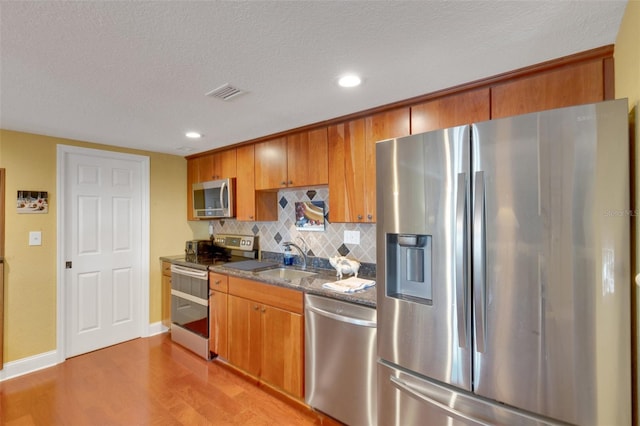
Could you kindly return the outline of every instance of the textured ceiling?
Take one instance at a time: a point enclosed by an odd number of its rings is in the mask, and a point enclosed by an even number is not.
[[[614,43],[627,1],[299,1],[295,2],[139,1],[0,1],[0,128],[182,155],[204,151],[413,97],[551,59]],[[204,95],[227,82],[247,92],[227,102]],[[365,84],[349,90],[337,87],[335,78],[349,70],[363,75]],[[197,142],[185,139],[184,132],[197,129],[206,136]]]

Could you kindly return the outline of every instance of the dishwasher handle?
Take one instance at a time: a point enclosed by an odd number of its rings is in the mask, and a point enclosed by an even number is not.
[[[342,315],[331,312],[312,306],[307,305],[305,308],[307,310],[318,314],[322,316],[342,322],[354,325],[373,328],[377,327],[376,321],[365,320],[347,316]]]

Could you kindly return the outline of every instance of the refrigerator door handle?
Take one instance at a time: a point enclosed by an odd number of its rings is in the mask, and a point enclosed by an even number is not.
[[[486,340],[486,233],[485,210],[485,192],[484,171],[475,172],[474,192],[473,241],[473,253],[474,263],[473,267],[474,297],[475,334],[477,349],[478,352],[484,352]]]
[[[415,389],[408,383],[401,379],[391,376],[389,378],[393,385],[401,391],[408,393],[418,399],[435,406],[446,412],[450,415],[460,420],[469,421],[475,424],[485,426],[492,426],[490,424],[465,414],[454,409],[445,404],[430,397]]]
[[[466,209],[467,210],[466,173],[459,173],[457,184],[456,219],[456,240],[455,245],[456,276],[455,283],[457,314],[457,323],[459,347],[465,348],[468,342],[467,333],[467,319],[466,315],[467,309],[466,297],[467,293],[467,253],[466,249],[467,243]]]

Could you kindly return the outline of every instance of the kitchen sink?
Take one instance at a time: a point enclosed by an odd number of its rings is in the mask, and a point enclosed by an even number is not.
[[[317,274],[314,272],[304,271],[302,270],[279,267],[256,272],[257,275],[268,278],[274,278],[288,280],[293,280],[311,276]]]

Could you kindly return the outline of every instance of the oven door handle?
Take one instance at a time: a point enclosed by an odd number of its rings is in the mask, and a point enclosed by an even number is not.
[[[173,289],[171,289],[171,295],[174,296],[184,299],[203,306],[209,306],[208,299],[203,299],[187,293],[185,293],[181,291]]]
[[[176,274],[185,275],[201,279],[206,280],[208,276],[208,272],[206,271],[198,270],[190,268],[183,267],[176,265],[171,265],[171,272]]]

